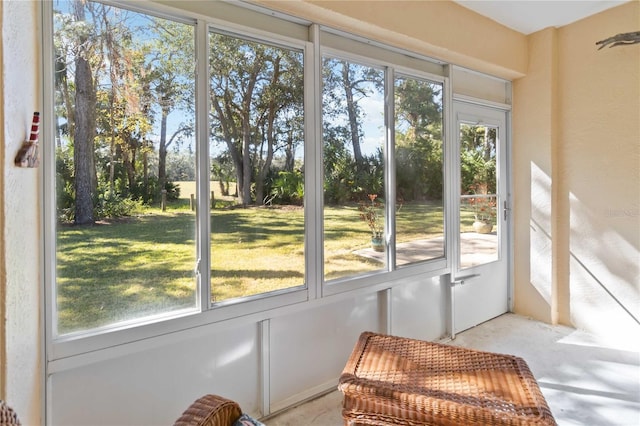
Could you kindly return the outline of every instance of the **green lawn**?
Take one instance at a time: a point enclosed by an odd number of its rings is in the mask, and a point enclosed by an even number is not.
[[[194,269],[194,214],[190,212],[180,212],[164,213],[157,211],[151,214],[87,227],[61,226],[58,230],[57,249],[57,283],[58,329],[61,333],[95,327],[117,321],[193,306],[195,300]]]
[[[192,307],[195,303],[195,215],[188,207],[189,193],[182,193],[183,198],[163,212],[152,208],[145,214],[86,227],[60,226],[58,230],[57,253],[57,276],[58,331],[62,334],[156,313]],[[212,212],[211,286],[214,302],[304,285],[304,233],[303,210],[299,207],[215,208]],[[349,207],[329,207],[325,209],[325,278],[329,279],[379,269],[384,266],[375,261],[355,255],[354,251],[369,246],[369,230],[359,218],[356,205]],[[399,241],[442,236],[442,207],[436,204],[421,203],[402,207],[397,216]]]

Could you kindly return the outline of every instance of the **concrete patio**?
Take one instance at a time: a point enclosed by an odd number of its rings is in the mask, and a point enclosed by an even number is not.
[[[520,356],[526,360],[537,380],[555,418],[559,425],[612,426],[640,426],[640,342],[630,336],[629,341],[617,342],[604,341],[586,333],[564,326],[552,326],[513,314],[506,314],[457,335],[454,341],[444,342],[476,349]],[[264,421],[269,426],[287,426],[291,425],[324,426],[342,425],[341,410],[342,395],[336,390]]]
[[[461,267],[465,268],[495,260],[497,256],[497,235],[495,232],[487,234],[481,234],[473,232],[465,232],[460,234]],[[402,243],[397,243],[396,254],[396,261],[398,265],[408,264],[444,256],[444,244],[443,237],[437,237],[438,238],[425,239]],[[370,248],[366,248],[353,252],[357,255],[376,260],[384,264],[385,252],[377,252]]]

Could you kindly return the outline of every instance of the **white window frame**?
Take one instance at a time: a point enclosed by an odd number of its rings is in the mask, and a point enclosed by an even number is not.
[[[196,212],[197,303],[193,308],[153,315],[59,336],[55,334],[57,328],[56,291],[56,232],[55,149],[46,143],[43,147],[43,193],[44,197],[43,220],[44,237],[43,254],[43,265],[45,292],[45,322],[48,360],[61,360],[70,357],[143,340],[149,337],[168,334],[226,320],[254,316],[266,311],[309,300],[308,282],[301,286],[220,304],[213,307],[210,300],[210,249],[209,190],[206,185],[197,184],[197,212],[207,212],[205,220]],[[307,94],[313,86],[313,50],[311,42],[255,30],[235,23],[173,11],[147,3],[104,2],[111,6],[194,25],[196,41],[196,81],[197,93],[208,93],[208,36],[211,29],[253,40],[302,51],[304,60],[304,87],[305,118],[311,96]],[[53,121],[46,117],[54,117],[53,101],[53,39],[49,36],[53,31],[53,2],[45,2],[43,9],[43,112],[43,132],[48,140],[53,140]],[[196,95],[196,128],[197,176],[198,182],[209,182],[208,96]],[[309,123],[305,122],[305,162],[314,160],[307,155],[307,146],[310,146]],[[313,234],[305,224],[305,248],[314,243]],[[305,179],[305,190],[310,190],[312,184]]]
[[[394,91],[393,80],[396,73],[408,77],[424,80],[442,85],[443,89],[442,97],[443,101],[443,167],[444,198],[448,193],[448,157],[446,147],[449,143],[448,124],[448,104],[449,79],[444,76],[395,64],[384,60],[330,47],[320,46],[321,58],[319,66],[322,67],[322,58],[329,57],[383,70],[385,74],[385,115],[386,139],[384,150],[385,160],[385,195],[387,199],[395,199],[395,187],[396,183],[395,168],[395,124],[393,115],[394,101]],[[386,282],[402,280],[412,276],[428,274],[430,276],[448,273],[450,265],[446,241],[442,257],[427,260],[397,267],[395,263],[395,212],[386,204],[385,209],[386,232],[391,236],[387,249],[385,269],[357,275],[339,278],[323,282],[322,295],[327,296],[334,295],[385,283]],[[447,200],[443,198],[444,235],[448,231],[446,206]],[[352,45],[347,41],[346,46],[355,49],[362,46],[356,42]],[[377,47],[372,47],[366,50],[375,52],[382,49]],[[393,52],[387,52],[387,56],[395,57]],[[434,63],[423,68],[434,68]],[[411,62],[411,57],[406,60]]]
[[[101,0],[103,3],[173,20],[194,23],[196,30],[196,84],[198,95],[196,99],[196,133],[198,182],[207,182],[209,177],[208,95],[208,64],[208,35],[212,28],[258,41],[291,47],[304,51],[305,169],[305,287],[265,294],[240,303],[217,304],[212,308],[210,298],[210,220],[205,220],[197,213],[198,302],[195,308],[179,312],[168,313],[58,338],[52,332],[56,330],[55,293],[55,171],[53,146],[43,144],[43,174],[42,187],[44,202],[42,227],[44,236],[42,269],[45,292],[45,331],[48,373],[93,361],[148,348],[150,344],[158,344],[178,332],[196,333],[203,326],[215,323],[221,328],[250,323],[256,323],[281,313],[304,308],[307,302],[331,303],[338,296],[346,297],[388,289],[409,278],[445,275],[451,272],[451,247],[445,246],[444,257],[402,266],[369,274],[323,282],[323,262],[322,91],[322,56],[330,56],[385,69],[385,115],[392,118],[394,77],[395,73],[443,84],[443,111],[445,242],[451,228],[446,199],[451,192],[450,163],[452,90],[451,86],[452,66],[436,60],[316,24],[248,4],[218,2],[215,9],[205,2],[188,2],[178,5],[179,9],[153,2],[115,1]],[[43,140],[53,140],[53,76],[52,2],[43,2]],[[385,164],[385,184],[387,188],[395,188],[394,157],[394,122],[385,117],[387,129]],[[197,188],[198,212],[209,212],[209,188],[199,184]],[[395,219],[392,213],[386,220]]]

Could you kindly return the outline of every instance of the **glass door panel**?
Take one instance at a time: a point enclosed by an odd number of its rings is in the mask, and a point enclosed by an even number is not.
[[[460,245],[459,268],[463,269],[498,260],[498,237],[500,222],[496,220],[498,199],[497,190],[497,175],[496,171],[498,128],[480,124],[472,124],[461,122],[459,126],[460,138],[460,168],[459,239]]]
[[[506,120],[506,112],[492,108],[460,102],[454,102],[454,113],[456,120],[456,137],[455,156],[458,160],[455,166],[455,185],[457,189],[454,227],[455,231],[453,260],[454,266],[452,277],[452,335],[507,312],[509,303],[507,226],[509,219],[500,208],[507,201]]]

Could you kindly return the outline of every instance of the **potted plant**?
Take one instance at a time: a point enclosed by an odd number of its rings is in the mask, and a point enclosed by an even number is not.
[[[382,211],[382,203],[377,198],[377,194],[368,194],[369,202],[362,202],[359,207],[360,217],[368,226],[371,232],[371,243],[373,250],[383,252],[384,248],[383,232],[384,228],[384,215]]]
[[[474,231],[478,233],[485,234],[489,233],[493,230],[494,219],[496,215],[496,204],[495,195],[492,195],[480,193],[477,197],[469,198],[468,201],[472,208],[475,220],[473,224]]]

